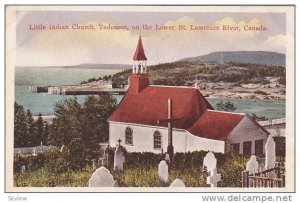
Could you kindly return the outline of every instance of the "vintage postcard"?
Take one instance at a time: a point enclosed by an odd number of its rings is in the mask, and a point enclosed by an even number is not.
[[[295,192],[295,138],[294,111],[295,83],[294,6],[127,6],[28,6],[6,5],[6,24],[6,116],[5,153],[6,192]]]

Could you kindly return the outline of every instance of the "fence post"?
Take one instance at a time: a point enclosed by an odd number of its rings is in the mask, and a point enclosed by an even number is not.
[[[285,187],[285,177],[284,173],[281,177],[281,183],[280,187]]]
[[[278,178],[280,178],[280,163],[279,162],[275,162],[275,166],[277,177]]]
[[[245,170],[243,171],[242,172],[242,187],[249,187],[249,171]]]

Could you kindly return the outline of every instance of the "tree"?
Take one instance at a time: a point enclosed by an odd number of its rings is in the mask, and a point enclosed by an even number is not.
[[[38,117],[37,121],[35,122],[36,130],[37,131],[36,134],[36,141],[38,145],[41,142],[43,142],[43,144],[47,144],[43,141],[45,141],[44,136],[44,122],[41,114],[39,114]]]
[[[90,160],[98,157],[99,142],[108,140],[109,129],[107,120],[109,116],[115,108],[117,103],[115,98],[108,94],[106,94],[99,96],[87,96],[84,103],[81,107],[76,98],[67,99],[59,102],[55,105],[55,112],[56,118],[53,120],[51,138],[52,143],[58,146],[65,145],[68,149],[68,161],[70,162],[73,169],[80,169],[86,165]]]
[[[223,111],[232,112],[236,110],[236,108],[232,102],[228,101],[224,103],[222,100],[221,102],[219,102],[216,104],[217,108],[217,110]]]
[[[250,115],[251,119],[252,119],[256,121],[264,121],[268,120],[268,118],[264,116],[260,116],[254,113],[253,113]]]
[[[28,135],[27,131],[28,129],[27,119],[27,115],[25,111],[23,106],[18,104],[15,101],[14,106],[14,147],[24,147],[27,143],[28,139]]]
[[[45,145],[48,145],[50,140],[50,128],[48,123],[46,122],[45,121],[45,125],[43,133],[43,143],[45,143]]]
[[[33,118],[30,110],[28,109],[26,114],[27,116],[27,130],[28,128],[27,142],[26,146],[30,146],[30,147],[39,145],[39,141],[37,137],[37,129]]]

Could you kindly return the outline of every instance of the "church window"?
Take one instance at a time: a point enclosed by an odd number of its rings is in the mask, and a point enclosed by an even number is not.
[[[255,143],[255,155],[262,155],[263,153],[263,139],[259,140],[256,140]]]
[[[238,143],[233,143],[235,144],[231,144],[231,151],[235,153],[239,153],[240,149],[240,144]]]
[[[159,131],[155,131],[154,134],[154,149],[161,149],[161,137],[162,137],[160,132]]]
[[[252,142],[250,141],[246,141],[248,142],[244,142],[243,145],[243,154],[251,154],[252,146]]]
[[[125,144],[129,145],[133,145],[133,132],[131,128],[129,127],[128,126],[125,130]]]

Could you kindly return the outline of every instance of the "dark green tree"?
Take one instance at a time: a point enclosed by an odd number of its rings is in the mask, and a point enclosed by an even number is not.
[[[221,102],[219,102],[216,104],[217,108],[217,110],[223,111],[232,112],[236,110],[236,108],[232,102],[228,101],[225,102],[225,104],[222,100]]]
[[[50,127],[48,123],[46,122],[45,121],[45,125],[43,133],[43,144],[44,142],[46,146],[47,145],[49,144],[50,136]]]
[[[42,116],[42,114],[40,114],[39,113],[38,118],[35,123],[36,131],[36,141],[38,145],[41,142],[43,142],[43,145],[47,144],[43,141],[45,141],[44,136],[44,122]]]
[[[14,106],[14,147],[25,147],[28,141],[28,128],[27,119],[27,115],[25,111],[23,106],[18,104],[15,101]]]
[[[28,137],[26,146],[30,146],[30,147],[39,145],[39,141],[37,135],[37,129],[33,118],[32,115],[31,111],[28,109],[26,114],[27,116],[27,121]]]
[[[82,106],[78,102],[76,98],[67,99],[59,102],[55,105],[55,113],[56,117],[53,121],[51,132],[51,143],[58,146],[66,145],[68,151],[67,159],[71,164],[72,169],[80,169],[90,162],[90,160],[98,156],[99,142],[108,140],[108,126],[107,119],[116,107],[116,99],[108,94],[97,96],[88,96]]]

